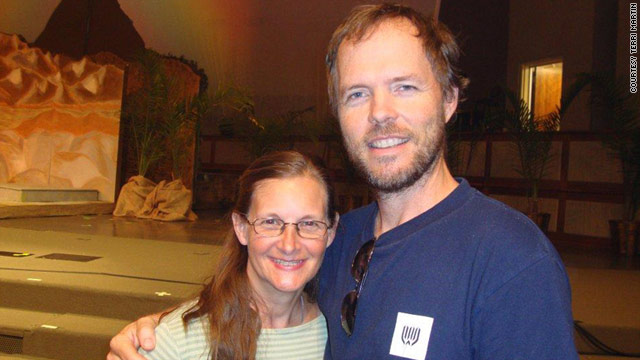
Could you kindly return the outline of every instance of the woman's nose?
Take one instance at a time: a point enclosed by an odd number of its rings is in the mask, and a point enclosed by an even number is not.
[[[295,224],[284,224],[285,227],[280,239],[279,243],[279,247],[282,251],[286,253],[290,253],[296,250],[298,244],[297,243],[298,240],[297,227]]]

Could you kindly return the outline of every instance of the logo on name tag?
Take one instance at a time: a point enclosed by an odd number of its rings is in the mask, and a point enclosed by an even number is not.
[[[420,360],[426,358],[430,335],[434,319],[430,317],[399,312],[397,318],[392,340],[389,354],[409,359]]]

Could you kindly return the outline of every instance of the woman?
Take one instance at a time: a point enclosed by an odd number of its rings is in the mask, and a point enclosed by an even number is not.
[[[323,357],[327,334],[325,319],[314,300],[314,278],[322,262],[325,250],[333,242],[338,216],[335,210],[333,191],[324,172],[308,158],[295,151],[270,153],[254,161],[238,180],[235,206],[231,215],[233,230],[228,237],[215,274],[202,291],[198,300],[188,303],[165,315],[156,330],[157,347],[149,353],[139,351],[150,359],[318,359]]]

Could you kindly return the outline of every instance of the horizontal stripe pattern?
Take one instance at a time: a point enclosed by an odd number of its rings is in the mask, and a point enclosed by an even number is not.
[[[149,353],[140,348],[139,353],[151,360],[177,360],[188,359],[204,360],[209,359],[208,327],[209,323],[207,317],[192,319],[185,330],[181,315],[194,304],[187,303],[163,318],[161,322],[156,329],[156,337],[157,341],[156,348]],[[323,358],[327,337],[326,320],[321,313],[316,319],[298,326],[280,329],[262,329],[258,339],[256,360],[285,360],[289,359],[302,360],[318,360]]]

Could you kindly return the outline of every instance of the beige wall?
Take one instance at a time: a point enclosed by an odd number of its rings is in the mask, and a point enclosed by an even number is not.
[[[521,0],[514,0],[510,2],[509,16],[509,29],[507,79],[508,87],[517,92],[520,88],[520,78],[521,68],[523,64],[549,59],[561,58],[563,62],[563,77],[562,81],[564,90],[572,82],[575,75],[581,72],[592,72],[594,23],[596,7],[596,0],[558,0],[554,1],[546,0],[539,1]],[[589,130],[590,124],[590,115],[583,109],[588,109],[587,95],[583,94],[575,100],[561,125],[561,130],[565,131],[582,130]]]
[[[120,7],[129,17],[148,47],[165,54],[170,52],[194,60],[205,69],[210,81],[210,88],[215,87],[216,81],[220,79],[251,89],[255,95],[258,115],[270,115],[315,105],[320,119],[326,118],[326,82],[323,62],[327,43],[333,30],[355,5],[366,3],[378,3],[382,1],[344,0],[305,0],[301,1],[279,0],[169,0],[155,1],[119,0]],[[36,39],[60,0],[1,0],[0,5],[0,32],[23,34],[30,43]],[[439,0],[404,0],[404,4],[414,7],[426,14],[431,14],[436,10]],[[202,128],[205,134],[213,132],[211,124]]]

